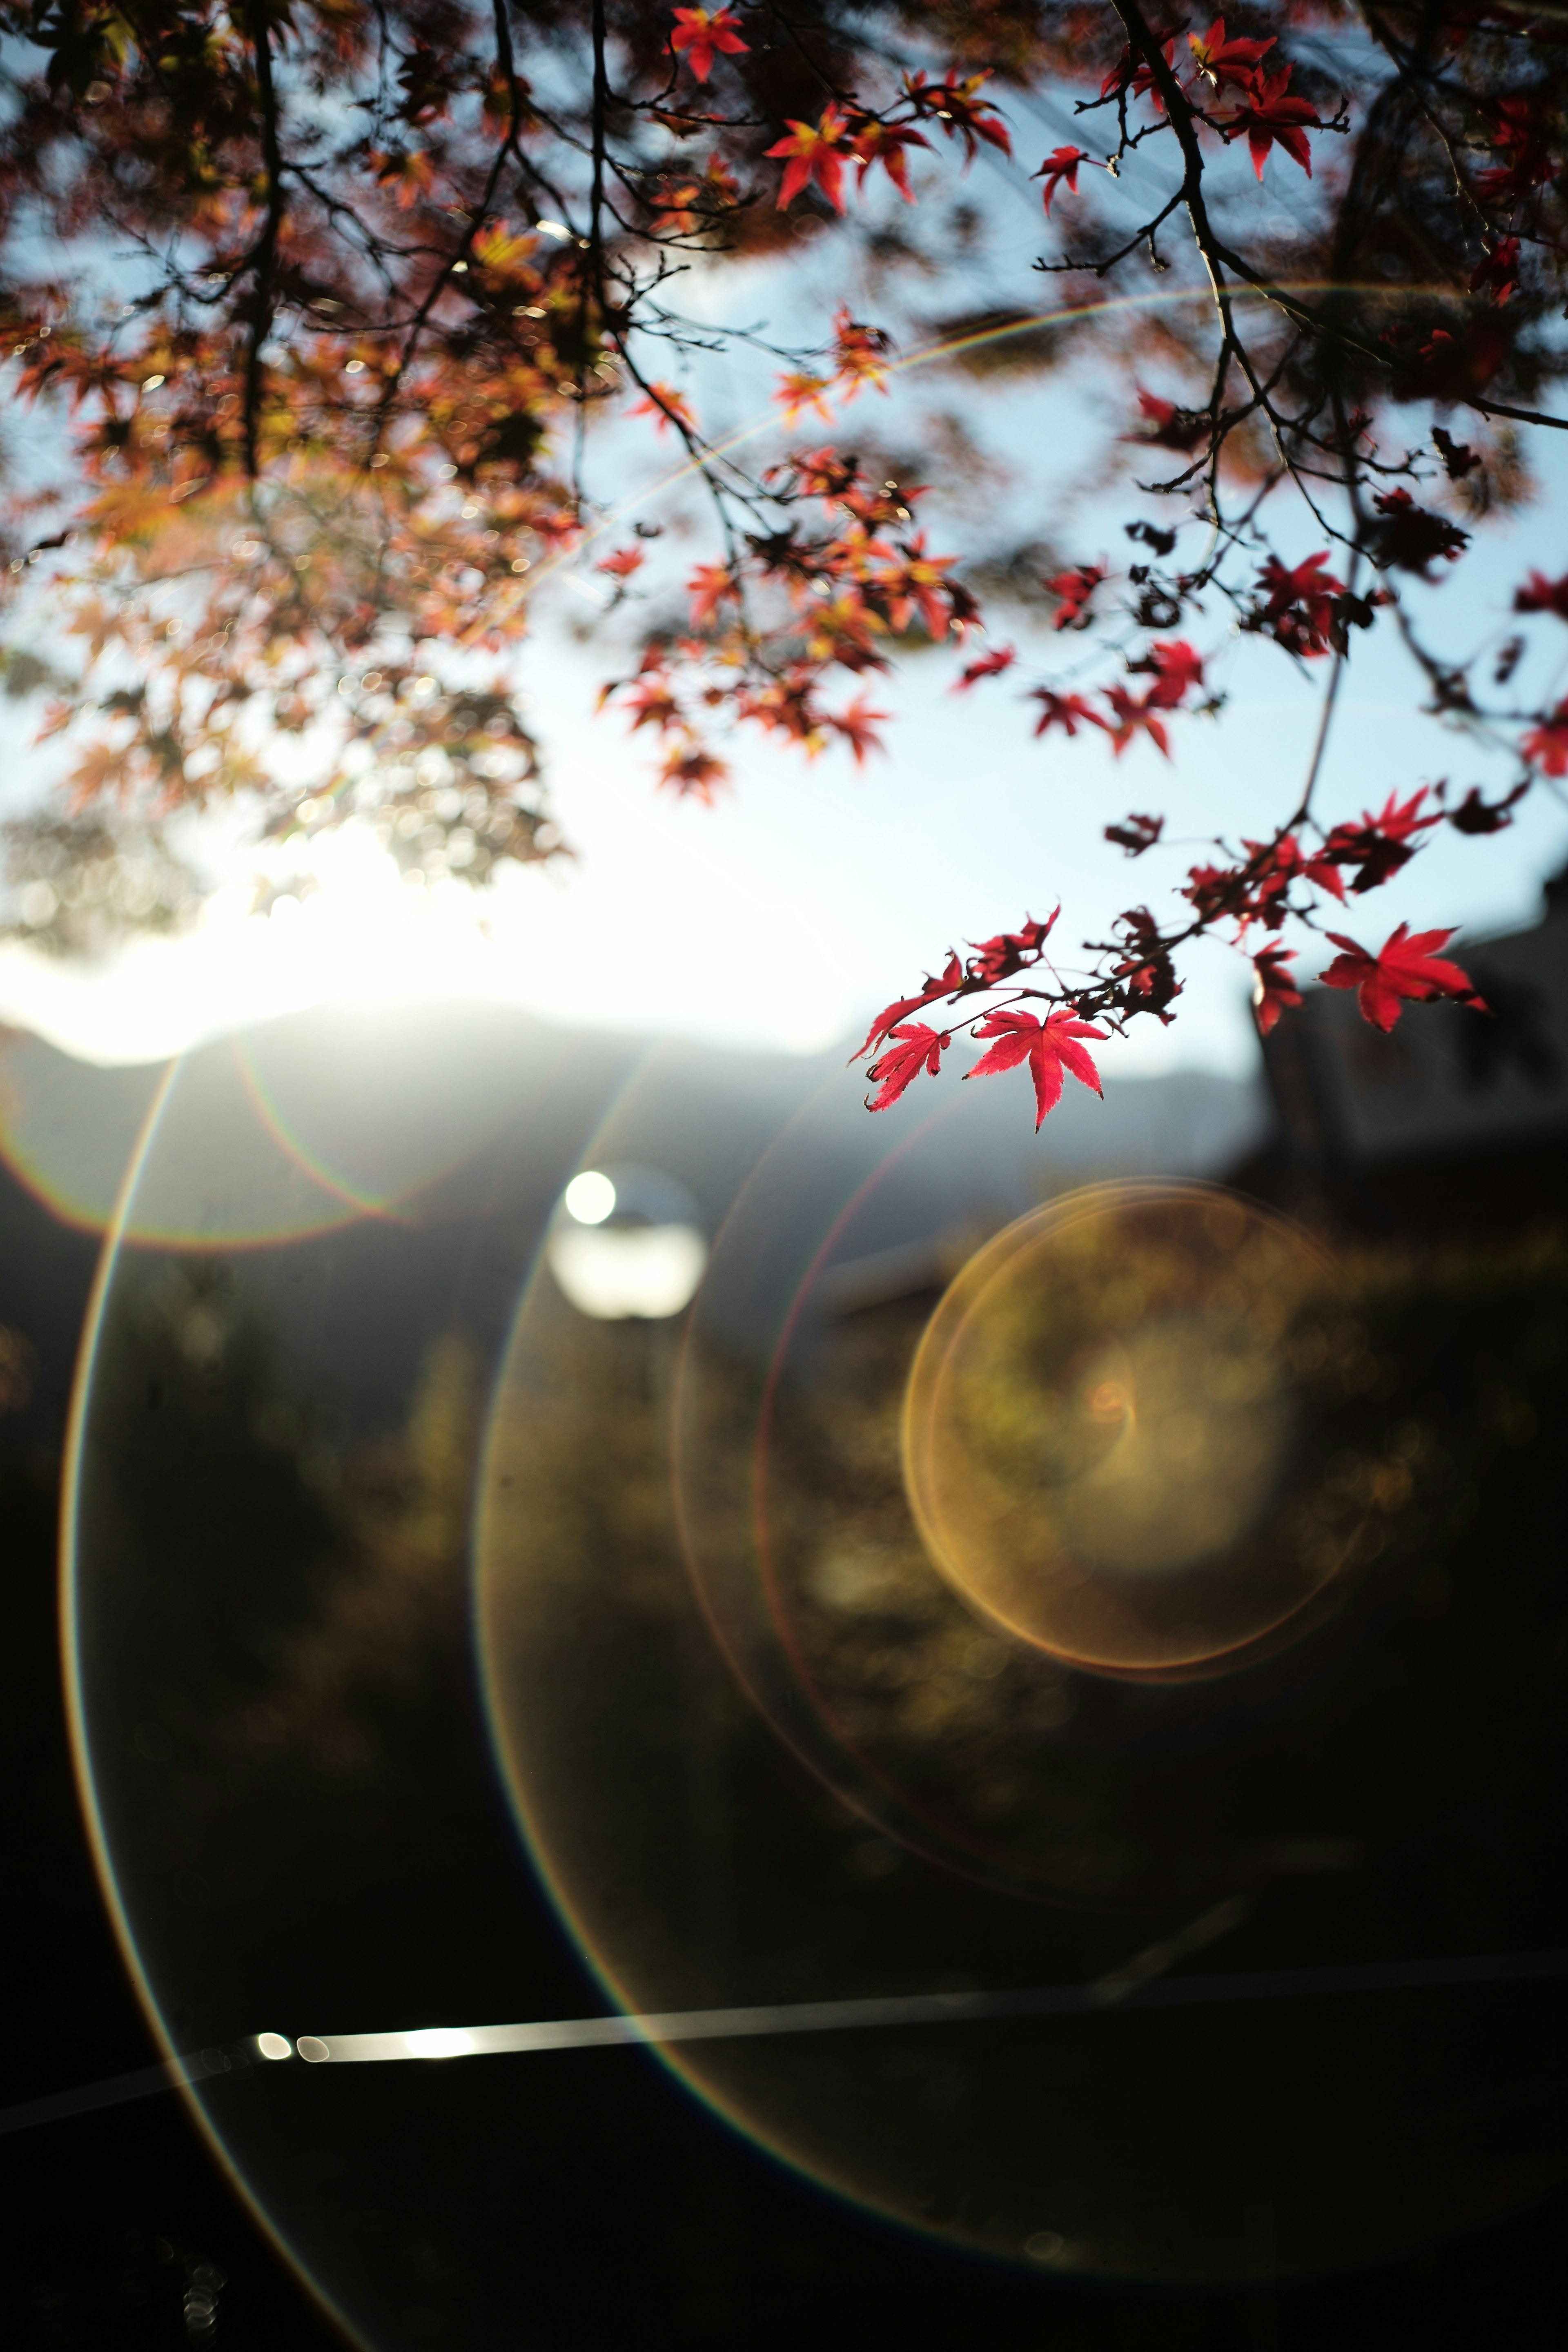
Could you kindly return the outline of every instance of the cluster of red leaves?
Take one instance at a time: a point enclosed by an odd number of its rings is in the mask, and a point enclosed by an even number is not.
[[[1164,757],[1171,757],[1166,717],[1185,705],[1187,694],[1204,684],[1205,661],[1186,640],[1155,641],[1142,656],[1127,662],[1129,675],[1149,675],[1153,682],[1138,695],[1118,681],[1100,690],[1104,709],[1097,709],[1085,695],[1042,686],[1030,689],[1030,698],[1041,706],[1034,731],[1037,738],[1057,725],[1070,738],[1076,735],[1080,723],[1104,731],[1117,757],[1142,732]],[[1064,582],[1090,583],[1081,591],[1086,596],[1104,575],[1095,571],[1060,576],[1048,585],[1064,594]],[[976,664],[975,676],[991,674],[984,665]]]
[[[908,178],[908,152],[931,146],[919,125],[940,128],[949,139],[962,142],[970,159],[982,141],[1005,155],[1011,155],[1011,136],[990,101],[981,94],[987,76],[950,74],[933,83],[922,71],[904,76],[900,100],[884,112],[829,102],[815,122],[791,119],[786,135],[765,152],[784,163],[775,203],[784,209],[813,186],[837,213],[845,211],[845,168],[853,163],[858,171],[857,185],[863,188],[868,173],[879,163],[900,194],[911,203],[915,200]]]
[[[142,681],[99,695],[74,788],[163,805],[240,784],[266,794],[258,724],[302,735],[331,724],[374,763],[420,870],[486,871],[494,856],[550,853],[526,732],[499,678],[481,694],[438,674],[445,653],[510,652],[526,629],[528,590],[570,553],[628,611],[654,570],[644,536],[584,549],[595,514],[574,456],[595,404],[647,419],[691,459],[719,502],[722,536],[689,569],[685,625],[663,623],[614,696],[678,793],[709,799],[726,777],[714,730],[746,726],[812,755],[835,743],[864,761],[884,717],[867,689],[902,642],[963,644],[978,608],[915,519],[922,493],[825,446],[748,477],[714,448],[667,354],[689,334],[667,307],[668,247],[777,242],[795,207],[823,224],[879,190],[915,202],[914,163],[1013,154],[985,64],[1073,82],[1119,125],[1114,156],[1058,143],[1034,170],[1047,212],[1176,131],[1188,224],[1200,245],[1202,161],[1244,146],[1259,180],[1275,150],[1310,175],[1315,139],[1350,125],[1280,47],[1299,16],[1283,8],[1193,31],[1129,5],[1005,46],[948,16],[952,65],[895,79],[856,10],[826,0],[820,26],[731,6],[638,10],[622,0],[551,19],[406,0],[236,14],[215,0],[34,12],[0,142],[0,319],[18,397],[73,417],[79,496],[16,505],[7,579],[37,577],[73,532],[82,553],[69,620],[87,658]],[[1489,457],[1438,426],[1401,462],[1370,430],[1389,399],[1502,404],[1517,419],[1557,364],[1534,329],[1564,270],[1563,108],[1550,42],[1508,19],[1479,67],[1461,41],[1409,119],[1433,127],[1445,206],[1457,172],[1463,202],[1432,227],[1438,293],[1388,333],[1384,310],[1289,313],[1306,362],[1229,312],[1212,383],[1189,406],[1141,389],[1126,438],[1184,461],[1168,492],[1202,489],[1218,548],[1197,572],[1160,573],[1185,518],[1129,527],[1154,556],[1120,585],[1103,562],[1056,573],[1056,630],[1110,640],[1114,677],[1027,680],[1037,729],[1171,752],[1173,712],[1214,709],[1204,593],[1297,659],[1339,658],[1406,581],[1440,582],[1468,532],[1417,492],[1438,460],[1470,517],[1483,510]],[[1295,816],[1187,871],[1176,922],[1125,909],[1085,978],[1040,975],[1049,922],[995,936],[881,1015],[865,1046],[883,1108],[970,1027],[987,1049],[973,1075],[1029,1065],[1042,1118],[1068,1074],[1097,1083],[1082,1042],[1172,1011],[1184,942],[1219,924],[1250,960],[1265,1029],[1300,998],[1281,930],[1385,884],[1444,818],[1465,835],[1502,830],[1534,775],[1568,776],[1568,704],[1504,714],[1521,774],[1499,798],[1408,790],[1352,822]],[[890,339],[842,305],[824,349],[779,352],[786,424],[889,385]],[[1346,941],[1331,971],[1382,1026],[1406,1003],[1466,993],[1436,934],[1399,929],[1376,958]],[[132,302],[115,316],[95,291],[37,278],[37,254],[106,218],[148,258]],[[1256,518],[1277,482],[1348,487],[1344,554],[1286,562]],[[1238,520],[1220,510],[1220,463],[1238,447],[1258,497]],[[1531,573],[1517,612],[1568,619],[1568,583]],[[1136,814],[1104,831],[1131,856],[1162,844],[1162,818]],[[959,691],[1016,669],[1009,645],[965,660]],[[1439,670],[1439,706],[1470,712],[1468,684]],[[1175,199],[1125,249],[1152,258]],[[1366,562],[1385,584],[1356,593]]]
[[[776,532],[750,534],[740,562],[699,565],[689,579],[689,629],[672,644],[654,642],[636,679],[612,682],[602,698],[620,696],[637,728],[653,725],[665,741],[661,782],[707,798],[728,771],[707,746],[707,734],[717,722],[749,724],[814,756],[836,740],[848,749],[857,763],[882,747],[875,730],[888,716],[860,693],[843,709],[830,709],[819,698],[834,671],[855,676],[889,667],[889,646],[914,632],[933,642],[963,634],[976,616],[973,599],[950,575],[956,559],[933,552],[913,522],[921,486],[868,480],[858,462],[823,449],[794,455],[773,472],[772,488],[787,519]],[[816,504],[826,511],[825,530],[803,528],[798,510]],[[847,317],[840,321],[840,338],[857,331]],[[688,689],[678,693],[674,672],[678,666]]]
[[[889,1108],[922,1071],[936,1076],[953,1036],[953,1025],[939,1031],[910,1017],[933,1002],[990,992],[1040,962],[1058,909],[1042,922],[1027,919],[1020,930],[976,943],[967,961],[952,950],[942,975],[928,979],[920,992],[883,1008],[854,1059],[881,1048],[867,1074],[878,1091],[867,1103],[873,1111]],[[1036,1094],[1037,1129],[1060,1097],[1066,1073],[1100,1093],[1097,1067],[1079,1040],[1103,1038],[1107,1033],[1061,1008],[1041,1017],[1009,1007],[989,1007],[957,1026],[971,1027],[988,1048],[964,1076],[992,1075],[1028,1063]]]
[[[1226,144],[1245,137],[1259,181],[1270,151],[1277,144],[1310,176],[1311,159],[1307,132],[1324,127],[1315,108],[1305,99],[1289,91],[1294,68],[1287,63],[1271,69],[1265,59],[1277,44],[1275,37],[1228,37],[1224,18],[1216,18],[1205,34],[1187,33],[1189,57],[1178,66],[1178,36],[1173,33],[1163,39],[1162,53],[1169,82],[1184,93],[1194,120],[1217,131]],[[1130,100],[1147,99],[1160,113],[1166,109],[1166,93],[1150,63],[1129,46],[1101,82],[1100,98],[1125,107]],[[1063,157],[1081,151],[1058,150]]]

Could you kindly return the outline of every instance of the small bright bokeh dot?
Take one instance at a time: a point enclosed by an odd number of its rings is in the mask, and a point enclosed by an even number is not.
[[[602,1224],[615,1211],[617,1199],[616,1187],[609,1178],[596,1171],[587,1171],[575,1177],[567,1186],[564,1194],[564,1204],[571,1217],[580,1224],[591,1226]]]

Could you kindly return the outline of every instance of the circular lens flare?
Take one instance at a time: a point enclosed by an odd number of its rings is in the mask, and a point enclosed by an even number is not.
[[[971,1260],[943,1297],[918,1348],[907,1389],[903,1429],[904,1482],[918,1528],[933,1562],[963,1601],[994,1624],[1080,1668],[1133,1674],[1191,1671],[1247,1648],[1293,1618],[1339,1570],[1354,1533],[1301,1505],[1312,1451],[1305,1372],[1323,1361],[1340,1302],[1331,1264],[1297,1229],[1250,1203],[1206,1187],[1156,1188],[1110,1186],[1019,1219]]]

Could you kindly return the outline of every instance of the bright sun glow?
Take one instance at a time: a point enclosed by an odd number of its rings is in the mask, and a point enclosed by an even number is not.
[[[568,1213],[581,1225],[598,1226],[613,1213],[616,1204],[616,1191],[612,1181],[598,1171],[588,1171],[574,1178],[566,1188],[563,1198]]]

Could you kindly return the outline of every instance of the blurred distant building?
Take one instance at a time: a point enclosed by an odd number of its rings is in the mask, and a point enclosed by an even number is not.
[[[1533,927],[1456,950],[1492,1011],[1484,1013],[1451,1004],[1411,1007],[1386,1036],[1363,1021],[1354,992],[1312,988],[1264,1044],[1264,1061],[1278,1122],[1277,1141],[1246,1173],[1268,1192],[1318,1191],[1352,1216],[1398,1199],[1408,1211],[1413,1185],[1422,1207],[1470,1223],[1568,1210],[1568,873],[1567,869],[1547,885],[1542,919]]]

